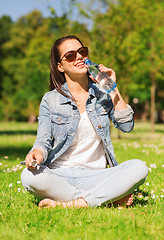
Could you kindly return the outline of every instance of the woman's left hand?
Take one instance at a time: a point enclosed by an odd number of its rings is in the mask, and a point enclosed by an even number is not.
[[[99,66],[99,70],[102,72],[106,72],[113,81],[116,82],[116,75],[113,69],[105,67],[104,65],[100,64]]]
[[[99,70],[102,72],[104,72],[108,74],[111,79],[115,82],[116,82],[116,75],[113,69],[105,67],[104,65],[100,64],[99,66]],[[88,76],[95,82],[97,82],[92,75]]]
[[[116,87],[114,92],[109,93],[110,96],[112,100],[115,110],[123,110],[127,108],[127,106],[122,97],[117,87]],[[102,72],[104,72],[108,74],[111,79],[115,82],[116,82],[116,75],[113,69],[105,67],[104,65],[100,64],[99,66],[99,70]],[[91,75],[90,78],[94,81],[98,83]]]

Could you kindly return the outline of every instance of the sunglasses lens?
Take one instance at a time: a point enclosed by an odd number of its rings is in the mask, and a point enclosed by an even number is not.
[[[87,47],[84,47],[80,48],[78,52],[84,57],[86,57],[88,54],[88,48]]]
[[[73,52],[67,52],[69,53],[65,54],[65,59],[66,57],[67,61],[71,62],[75,60],[76,58],[76,51],[71,51]]]
[[[88,48],[86,47],[82,47],[80,48],[76,51],[71,51],[67,52],[64,56],[68,62],[73,62],[76,58],[76,56],[77,52],[83,56],[84,57],[88,56]]]

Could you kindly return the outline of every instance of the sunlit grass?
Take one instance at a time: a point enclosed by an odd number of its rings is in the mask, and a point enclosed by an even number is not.
[[[2,123],[0,126],[0,221],[0,239],[40,239],[67,239],[92,239],[121,239],[162,239],[164,226],[163,222],[164,198],[163,174],[164,166],[163,160],[164,154],[164,143],[163,139],[164,125],[156,125],[156,132],[152,135],[149,124],[137,123],[133,131],[128,134],[121,133],[121,139],[117,138],[118,131],[112,128],[112,137],[115,150],[116,158],[119,163],[129,159],[138,158],[146,162],[149,169],[149,174],[146,181],[139,189],[134,192],[134,204],[128,208],[122,209],[103,207],[84,209],[65,209],[58,207],[55,209],[45,209],[39,210],[37,205],[38,200],[23,190],[20,180],[21,171],[24,168],[18,163],[23,160],[35,140],[37,124],[32,125],[24,123]]]

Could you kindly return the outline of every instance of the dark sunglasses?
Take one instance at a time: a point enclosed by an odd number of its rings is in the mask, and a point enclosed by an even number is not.
[[[83,56],[83,57],[87,57],[88,55],[88,48],[86,47],[81,47],[77,50],[73,50],[66,53],[64,55],[60,60],[60,63],[65,56],[65,60],[68,62],[72,62],[76,59],[77,53],[77,52]]]

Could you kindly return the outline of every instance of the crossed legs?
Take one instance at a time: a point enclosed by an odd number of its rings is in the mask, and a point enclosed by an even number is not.
[[[123,205],[128,206],[132,204],[134,195],[130,194],[144,182],[148,172],[146,165],[142,161],[138,160],[130,160],[121,164],[116,167],[108,169],[96,170],[74,169],[73,173],[76,172],[73,177],[69,176],[64,177],[65,173],[61,176],[61,171],[52,170],[47,167],[43,166],[40,170],[31,170],[25,169],[22,174],[22,184],[27,190],[33,194],[38,196],[42,199],[38,206],[41,208],[47,206],[55,207],[61,205],[64,207],[80,207],[97,206],[102,204],[103,202],[110,201],[115,205]]]

